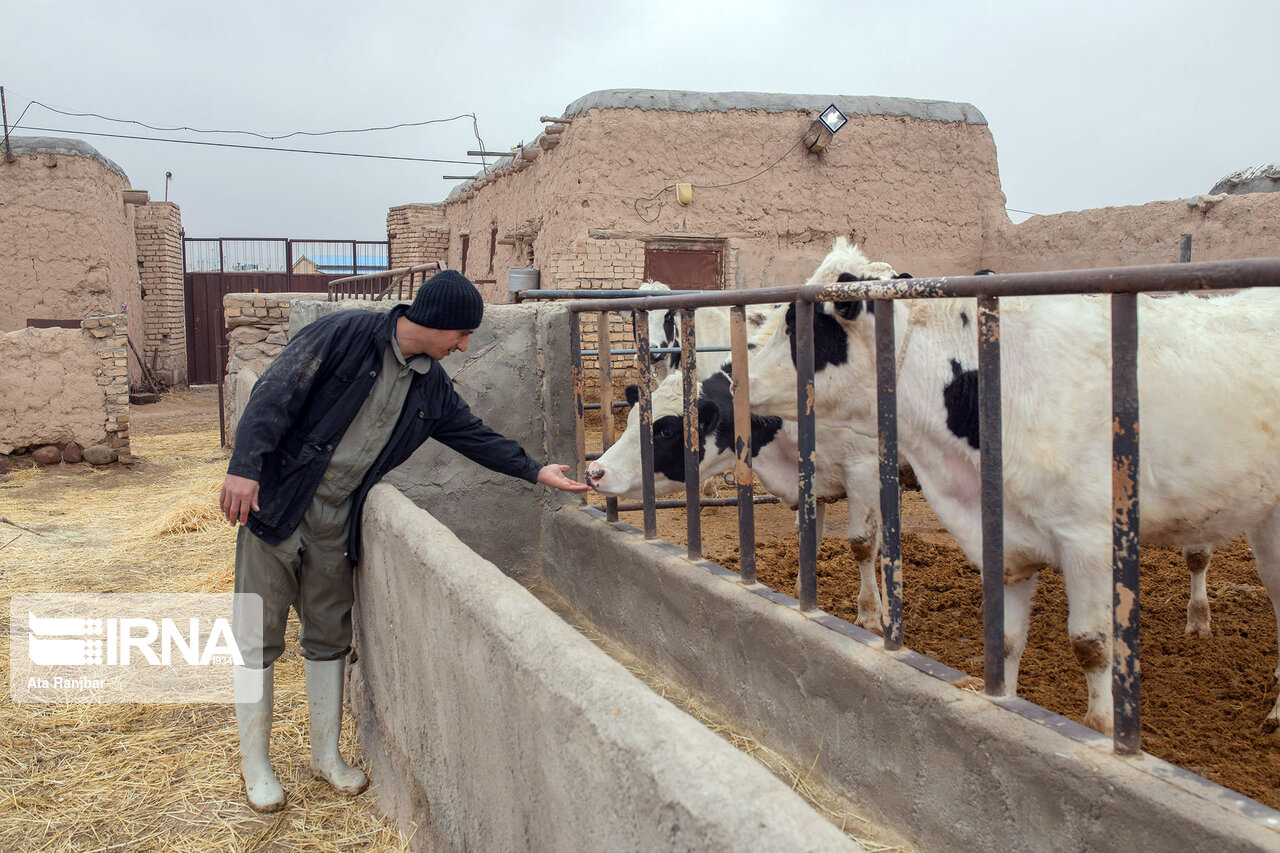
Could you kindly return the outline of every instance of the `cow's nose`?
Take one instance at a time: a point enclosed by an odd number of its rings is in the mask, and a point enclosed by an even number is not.
[[[587,482],[592,488],[596,488],[605,475],[605,471],[601,468],[595,467],[589,467],[585,476]]]

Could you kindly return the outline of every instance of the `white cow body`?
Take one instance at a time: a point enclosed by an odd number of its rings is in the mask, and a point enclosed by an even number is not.
[[[1038,570],[1045,563],[1062,570],[1070,609],[1068,628],[1074,651],[1085,669],[1090,699],[1085,723],[1105,732],[1111,730],[1111,435],[1109,299],[1089,296],[1002,298],[1001,311],[1005,541],[1006,685],[1014,692]],[[1280,624],[1280,303],[1280,293],[1260,290],[1207,299],[1188,296],[1139,297],[1141,448],[1140,532],[1144,543],[1213,545],[1247,532]],[[977,315],[974,299],[926,299],[894,303],[899,375],[897,392],[900,447],[930,504],[971,561],[981,566],[980,481],[976,415]],[[816,412],[860,432],[876,429],[873,320],[861,303],[840,303],[843,316],[822,305],[824,334],[844,333],[846,362],[821,364],[816,376]],[[785,324],[751,361],[753,412],[795,417],[795,373]],[[1273,707],[1267,721],[1280,723],[1280,707]]]

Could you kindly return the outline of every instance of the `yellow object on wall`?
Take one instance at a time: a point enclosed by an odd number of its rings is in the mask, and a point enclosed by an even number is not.
[[[692,185],[689,183],[678,183],[676,186],[676,196],[680,204],[687,205],[691,203],[692,199]]]

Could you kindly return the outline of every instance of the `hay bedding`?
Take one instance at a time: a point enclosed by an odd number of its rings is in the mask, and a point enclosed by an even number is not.
[[[276,713],[272,741],[273,764],[289,796],[289,808],[275,815],[257,815],[244,804],[233,706],[226,704],[149,705],[133,704],[14,704],[5,683],[0,714],[0,850],[53,851],[174,850],[327,850],[406,851],[409,843],[377,809],[371,792],[348,800],[310,776],[303,666],[297,651],[297,623],[291,620],[287,651],[276,667]],[[11,472],[0,491],[0,515],[13,523],[0,525],[0,592],[5,600],[0,622],[10,633],[8,599],[17,592],[224,592],[232,590],[235,531],[220,519],[216,500],[227,461],[218,447],[215,389],[168,396],[159,405],[133,408],[133,452],[138,459],[131,470],[80,465]],[[359,761],[352,716],[344,720],[344,752]],[[0,650],[7,674],[9,643]]]
[[[1273,678],[1277,655],[1276,620],[1244,539],[1215,550],[1207,577],[1213,636],[1202,638],[1183,636],[1190,581],[1178,550],[1146,546],[1141,555],[1142,726],[1144,750],[1272,807],[1280,809],[1280,734],[1263,733],[1260,725],[1276,696]],[[917,493],[906,492],[903,499],[904,635],[907,646],[977,678],[982,676],[981,578]],[[1019,695],[1080,722],[1086,708],[1085,680],[1066,639],[1066,597],[1058,572],[1042,572],[1019,680]],[[848,510],[843,502],[828,507],[827,533],[819,550],[818,606],[852,622],[856,616],[859,576],[842,535]],[[776,506],[756,506],[758,580],[794,596],[798,558],[793,512]],[[736,508],[707,508],[701,516],[705,557],[731,569],[738,570]],[[684,511],[659,511],[659,536],[669,542],[686,543]],[[639,513],[623,513],[623,520],[640,526]]]

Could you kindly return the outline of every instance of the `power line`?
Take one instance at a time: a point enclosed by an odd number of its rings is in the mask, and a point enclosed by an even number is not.
[[[294,131],[275,135],[246,130],[224,129],[206,129],[187,126],[167,127],[137,120],[116,118],[90,112],[78,112],[62,110],[32,99],[23,111],[23,115],[31,105],[35,105],[55,113],[70,117],[89,117],[111,122],[137,125],[152,130],[166,132],[180,132],[234,134],[249,135],[269,140],[279,140],[297,136],[319,136],[376,132],[451,122],[465,118],[471,118],[477,132],[476,117],[473,113],[462,114],[449,118],[397,123],[392,125],[353,129],[342,129],[322,131]],[[23,116],[18,116],[19,124]]]
[[[156,142],[213,147],[323,155],[371,159],[473,165],[473,161],[463,161],[443,159],[328,151],[307,149],[281,148],[266,146],[173,139],[62,129],[27,126],[22,129],[54,133],[62,133]]]

